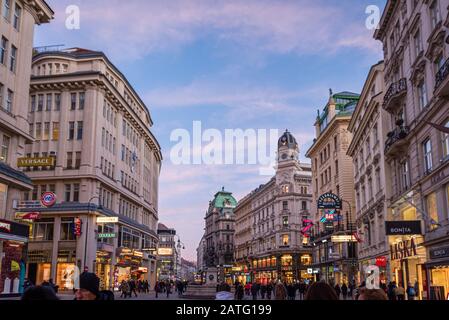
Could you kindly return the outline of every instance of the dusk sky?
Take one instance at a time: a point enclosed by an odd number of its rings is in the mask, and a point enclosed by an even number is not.
[[[187,1],[109,0],[96,1],[46,0],[55,11],[55,19],[52,23],[36,28],[35,46],[60,45],[103,51],[127,78],[147,105],[154,121],[153,132],[161,145],[164,158],[160,179],[159,194],[159,222],[176,229],[186,248],[182,255],[187,259],[196,260],[196,249],[203,233],[205,212],[214,194],[224,186],[226,190],[231,191],[238,200],[271,177],[259,175],[259,165],[174,165],[170,160],[170,149],[177,143],[169,141],[171,132],[179,128],[191,131],[193,121],[201,121],[203,129],[215,128],[223,132],[227,129],[279,129],[280,134],[288,128],[300,143],[301,161],[310,161],[304,156],[315,135],[313,126],[318,109],[322,109],[327,102],[330,88],[335,92],[344,91],[360,92],[370,67],[382,58],[381,44],[372,38],[373,31],[366,28],[367,6],[376,5],[383,11],[386,0],[297,0],[293,1],[241,0]],[[66,9],[70,4],[80,7],[80,30],[70,30],[65,27]]]

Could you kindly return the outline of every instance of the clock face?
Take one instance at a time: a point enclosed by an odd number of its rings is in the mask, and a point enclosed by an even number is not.
[[[287,139],[284,135],[284,137],[282,137],[281,142],[285,145],[287,143]]]
[[[288,158],[288,156],[285,152],[284,154],[282,154],[281,158],[284,160]]]

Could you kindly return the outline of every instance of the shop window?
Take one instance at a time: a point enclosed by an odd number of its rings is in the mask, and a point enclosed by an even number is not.
[[[72,241],[76,239],[74,233],[74,219],[72,218],[62,218],[61,221],[60,236],[60,240],[65,241]]]
[[[301,265],[305,265],[305,266],[313,264],[312,263],[312,257],[309,255],[302,255],[301,258]]]
[[[436,193],[431,193],[431,194],[427,196],[426,200],[427,204],[427,211],[428,215],[431,220],[430,222],[430,226],[429,226],[431,230],[435,230],[438,226],[438,221],[439,221],[438,217],[438,213],[437,200]]]
[[[284,266],[292,266],[293,262],[293,259],[291,255],[285,255],[281,257],[281,265]]]
[[[289,244],[289,235],[283,235],[282,238],[282,242],[283,246],[288,246]]]

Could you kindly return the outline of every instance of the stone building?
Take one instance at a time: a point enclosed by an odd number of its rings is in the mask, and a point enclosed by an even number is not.
[[[333,243],[331,239],[333,235],[348,234],[355,232],[355,209],[354,180],[352,160],[347,154],[348,149],[352,139],[352,135],[348,130],[349,123],[360,96],[350,92],[342,92],[334,94],[331,90],[329,101],[320,114],[320,110],[315,124],[316,138],[313,144],[307,152],[306,156],[312,160],[312,179],[313,187],[312,218],[314,225],[311,240],[313,244],[313,265],[320,278],[330,283],[347,283],[355,280],[357,261],[355,243]],[[342,207],[340,214],[335,216],[336,220],[327,221],[322,220],[326,212],[317,208],[317,200],[326,193],[334,194],[342,200]]]
[[[387,283],[390,279],[389,268],[389,245],[385,230],[385,223],[387,215],[386,195],[391,191],[391,177],[385,167],[385,137],[387,133],[389,115],[382,107],[385,90],[383,72],[384,64],[382,60],[371,68],[363,88],[360,99],[354,112],[348,130],[354,135],[348,150],[348,155],[353,158],[354,181],[356,197],[356,215],[357,231],[362,241],[357,245],[358,252],[360,281],[366,278],[365,268],[376,264],[380,269],[381,282]]]
[[[422,231],[390,236],[391,256],[390,270],[393,280],[405,286],[409,283],[417,283],[419,299],[446,299],[449,292],[449,137],[447,129],[449,125],[449,46],[448,41],[449,29],[448,0],[414,1],[388,0],[378,28],[373,36],[383,44],[385,66],[384,70],[385,92],[383,107],[389,114],[387,133],[383,138],[385,142],[385,158],[391,181],[391,189],[387,195],[387,200],[389,220],[400,222],[423,220]],[[406,248],[411,254],[406,257],[402,253],[398,248]]]
[[[14,210],[22,199],[24,191],[32,189],[32,183],[28,176],[18,169],[18,159],[24,157],[26,152],[26,143],[33,141],[33,137],[29,134],[28,111],[29,91],[34,33],[34,26],[50,22],[53,18],[54,13],[45,1],[3,0],[0,4],[0,222],[3,227],[0,230],[0,294],[18,293],[21,288],[14,285],[14,279],[23,280],[20,271],[23,265],[14,272],[11,268],[11,263],[25,259],[27,248],[28,234],[26,230],[18,233],[14,230],[24,229],[14,223]],[[19,242],[12,243],[13,239]]]
[[[205,249],[203,253],[203,263],[208,271],[217,268],[217,278],[214,279],[220,281],[232,282],[231,272],[234,260],[234,236],[235,218],[234,209],[237,203],[231,192],[225,191],[223,186],[222,190],[216,193],[213,200],[209,202],[209,207],[205,217],[205,232],[204,236],[205,244]]]
[[[278,153],[276,174],[269,182],[260,186],[242,199],[235,210],[236,216],[236,237],[235,250],[237,277],[241,282],[256,282],[265,283],[276,280],[291,282],[312,277],[307,272],[307,268],[311,263],[312,259],[308,241],[301,232],[303,225],[303,220],[310,218],[311,200],[311,165],[299,162],[299,149],[297,141],[291,133],[287,131],[278,140]]]
[[[25,146],[24,156],[28,164],[45,159],[39,166],[25,167],[24,172],[33,179],[33,190],[24,192],[24,200],[16,214],[16,219],[21,220],[26,213],[35,212],[40,214],[39,219],[32,222],[32,232],[29,245],[27,277],[38,284],[51,277],[62,290],[72,290],[73,282],[70,278],[76,267],[82,270],[87,269],[101,277],[101,288],[114,288],[124,279],[132,277],[146,279],[154,283],[156,276],[156,263],[158,207],[158,182],[162,159],[159,145],[151,130],[153,123],[147,108],[126,78],[102,52],[75,48],[58,51],[44,50],[35,54],[33,58],[28,110],[29,134],[35,142]],[[56,204],[49,208],[42,208],[39,201],[43,192],[53,192],[57,198]],[[110,217],[106,222],[98,222],[98,217]]]

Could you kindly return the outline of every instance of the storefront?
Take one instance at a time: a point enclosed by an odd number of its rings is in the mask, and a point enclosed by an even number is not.
[[[126,281],[131,279],[140,280],[148,280],[148,268],[144,265],[146,260],[143,259],[144,254],[139,251],[126,248],[117,248],[117,262],[115,266],[114,275],[114,286],[117,291],[120,284],[123,280]]]
[[[365,269],[370,266],[377,266],[379,269],[379,278],[381,283],[386,284],[390,281],[390,277],[389,275],[388,268],[389,258],[384,255],[380,255],[376,257],[371,259],[367,259],[361,260],[359,264],[359,268],[358,283],[360,283],[366,280],[366,276]]]
[[[429,248],[429,262],[426,264],[429,281],[429,300],[449,300],[449,246],[436,246]]]
[[[100,281],[100,288],[101,290],[105,290],[109,289],[110,278],[111,266],[112,254],[111,252],[103,251],[97,251],[96,260],[96,268],[95,272],[98,277],[99,277]]]
[[[0,295],[17,295],[23,292],[23,287],[26,271],[26,257],[29,232],[29,228],[28,226],[5,220],[0,220]]]
[[[397,282],[396,284],[406,288],[409,284],[418,288],[417,296],[420,300],[422,299],[426,300],[429,296],[427,285],[427,277],[425,265],[426,261],[426,248],[422,245],[424,238],[421,236],[412,235],[414,236],[394,236],[390,237],[390,267],[391,281]]]

